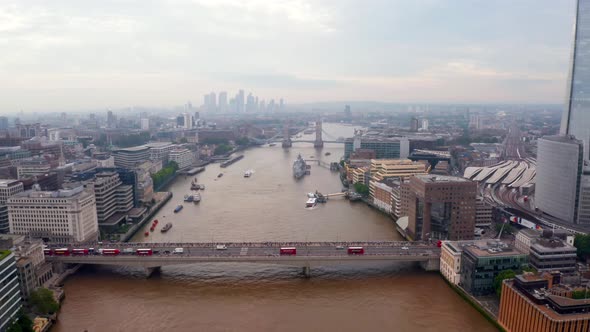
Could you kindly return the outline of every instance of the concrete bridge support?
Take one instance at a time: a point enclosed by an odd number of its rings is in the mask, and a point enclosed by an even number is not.
[[[311,276],[311,268],[309,264],[307,264],[302,268],[303,276],[306,278],[310,278]]]
[[[161,271],[161,267],[157,266],[158,267],[147,267],[145,268],[145,272],[146,278],[150,278],[154,273],[160,273]]]
[[[434,258],[432,258],[426,261],[422,261],[420,262],[420,266],[426,271],[439,271],[440,269],[440,259]]]

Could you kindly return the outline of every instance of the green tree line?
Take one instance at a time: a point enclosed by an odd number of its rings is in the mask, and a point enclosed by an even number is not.
[[[176,162],[172,161],[167,164],[167,166],[163,168],[159,171],[158,172],[151,175],[153,182],[153,184],[154,188],[158,188],[161,184],[165,183],[168,179],[174,175],[178,169],[178,165]]]

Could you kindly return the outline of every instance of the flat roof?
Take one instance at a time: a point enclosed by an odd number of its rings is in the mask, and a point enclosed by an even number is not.
[[[0,179],[0,187],[7,187],[15,183],[20,182],[19,180],[11,179]]]
[[[432,182],[436,183],[441,182],[471,182],[470,180],[460,177],[442,175],[428,174],[423,174],[413,176],[425,182]]]

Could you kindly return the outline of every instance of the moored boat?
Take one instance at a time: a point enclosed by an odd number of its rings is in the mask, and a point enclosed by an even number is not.
[[[167,232],[171,227],[172,229],[172,223],[167,223],[161,230],[162,234],[163,233]]]
[[[184,201],[187,202],[193,202],[193,196],[195,195],[185,195],[184,197]]]
[[[147,236],[145,237],[149,236],[149,232],[147,230],[144,234],[144,236]]]
[[[298,179],[304,176],[307,172],[307,165],[305,161],[299,154],[293,165],[293,176],[297,179]]]
[[[178,213],[179,211],[183,209],[183,205],[179,205],[174,209],[174,213]]]
[[[315,198],[309,198],[306,203],[306,207],[308,207],[308,208],[316,206],[317,202],[317,199]]]

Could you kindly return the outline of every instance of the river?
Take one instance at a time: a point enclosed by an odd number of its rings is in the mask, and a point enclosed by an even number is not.
[[[54,331],[85,331],[313,331],[495,331],[494,327],[449,288],[438,274],[423,272],[412,263],[347,265],[312,268],[312,279],[303,279],[299,268],[273,265],[227,263],[164,267],[161,273],[145,280],[142,269],[114,267],[87,267],[68,279],[65,285],[66,296]],[[343,144],[328,144],[321,150],[315,150],[311,144],[295,143],[292,149],[284,150],[280,146],[252,148],[244,152],[243,159],[224,169],[213,163],[195,177],[207,187],[201,194],[203,198],[200,204],[182,203],[193,177],[179,177],[166,189],[175,195],[155,216],[162,222],[172,222],[174,226],[168,233],[152,232],[147,238],[140,231],[132,241],[157,242],[288,241],[328,241],[401,240],[391,219],[361,203],[352,203],[338,197],[310,209],[305,209],[306,193],[317,190],[323,193],[341,192],[342,187],[337,174],[312,161],[311,174],[298,181],[292,177],[292,163],[299,153],[307,160],[338,161],[343,153]],[[335,138],[351,136],[353,127],[324,123],[324,130]],[[177,204],[184,204],[184,209],[176,215],[172,211]],[[248,169],[255,170],[251,178],[244,178],[243,174]],[[304,135],[302,139],[313,139],[313,135]]]

